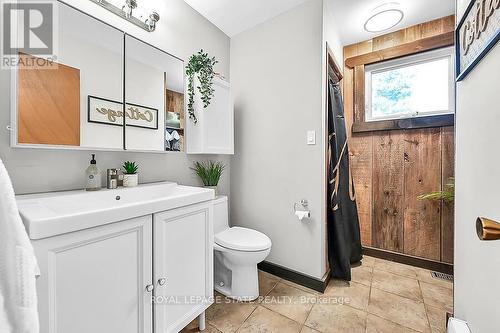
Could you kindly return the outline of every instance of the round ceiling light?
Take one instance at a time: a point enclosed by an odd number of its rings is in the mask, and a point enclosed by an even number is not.
[[[390,3],[383,5],[376,8],[372,11],[372,15],[367,19],[364,25],[364,29],[369,32],[376,33],[384,31],[394,27],[402,21],[404,14],[401,9],[397,8],[399,4],[395,3]]]

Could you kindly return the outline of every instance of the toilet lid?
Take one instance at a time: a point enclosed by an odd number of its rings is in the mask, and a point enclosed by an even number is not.
[[[214,238],[215,242],[219,245],[230,249],[242,251],[260,251],[265,250],[270,248],[272,244],[270,238],[264,234],[256,230],[239,227],[233,227],[225,230],[216,234]]]

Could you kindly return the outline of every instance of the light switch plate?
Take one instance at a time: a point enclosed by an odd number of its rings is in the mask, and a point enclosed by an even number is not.
[[[315,145],[316,143],[316,131],[312,130],[308,131],[307,132],[307,145]]]

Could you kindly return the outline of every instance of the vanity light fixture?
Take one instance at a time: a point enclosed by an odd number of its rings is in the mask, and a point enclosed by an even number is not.
[[[155,11],[151,12],[147,18],[145,18],[141,15],[142,16],[134,16],[134,12],[138,6],[138,0],[125,0],[124,4],[121,8],[106,0],[89,0],[94,3],[95,3],[113,13],[116,15],[121,17],[131,23],[149,32],[152,32],[156,29],[156,25],[160,18],[159,14]]]
[[[400,7],[400,4],[396,2],[389,2],[382,5],[375,7],[372,11],[369,17],[364,24],[364,28],[367,32],[376,33],[380,32],[385,31],[392,28],[401,22],[404,16],[404,14]]]
[[[154,31],[156,27],[156,23],[158,22],[160,18],[159,14],[155,11],[153,11],[149,16],[149,18],[145,20],[145,24],[149,27],[149,31]]]
[[[124,13],[126,18],[128,19],[132,17],[133,10],[136,8],[137,8],[137,1],[135,0],[126,0],[125,4],[122,8],[122,10]]]

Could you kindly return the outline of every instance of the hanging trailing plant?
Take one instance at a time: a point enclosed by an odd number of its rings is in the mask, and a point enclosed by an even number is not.
[[[196,75],[199,80],[199,86],[196,87],[200,93],[203,104],[203,108],[207,108],[210,104],[212,98],[214,94],[214,90],[212,87],[212,83],[214,76],[213,66],[219,62],[214,57],[210,58],[210,56],[201,49],[198,53],[191,56],[186,67],[186,74],[188,78],[188,112],[190,120],[191,118],[197,124],[197,119],[194,108],[194,103],[195,87],[194,80]]]

